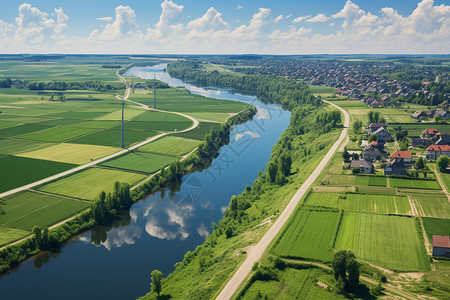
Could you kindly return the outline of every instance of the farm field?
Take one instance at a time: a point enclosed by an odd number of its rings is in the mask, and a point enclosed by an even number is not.
[[[324,210],[323,211],[303,209],[298,209],[292,217],[281,234],[272,247],[271,252],[276,255],[284,257],[303,258],[319,260],[328,262],[332,260],[333,256],[333,244],[339,224],[340,217],[340,213],[336,211]]]
[[[52,127],[43,125],[38,124],[34,124],[30,123],[28,124],[24,124],[6,128],[0,129],[0,137],[11,137],[25,134],[33,132],[48,129]]]
[[[120,109],[105,115],[95,118],[95,120],[106,121],[122,120],[122,110]],[[145,112],[145,110],[140,108],[134,108],[126,107],[124,110],[124,118],[125,120],[129,120]]]
[[[4,226],[0,226],[0,246],[13,242],[20,239],[21,238],[27,236],[31,232],[20,229],[5,227]]]
[[[387,187],[387,182],[386,177],[382,176],[358,175],[359,176],[351,175],[327,175],[329,176],[324,176],[322,182],[326,182],[324,183],[335,186],[376,186]]]
[[[396,178],[390,178],[389,181],[390,181],[390,185],[391,187],[404,188],[425,189],[429,189],[440,190],[441,188],[438,182],[437,181],[423,180],[406,179]]]
[[[78,212],[89,207],[91,203],[84,201],[73,200],[50,195],[42,194],[34,192],[25,192],[3,199],[6,204],[2,207],[6,214],[0,216],[0,226],[15,228],[31,231],[34,226],[49,226],[61,220],[65,219]]]
[[[228,113],[204,113],[198,112],[200,113],[196,113],[190,112],[189,115],[195,118],[202,120],[214,122],[222,123],[226,121],[226,119],[231,115]]]
[[[200,122],[199,126],[196,128],[190,131],[176,134],[177,137],[180,137],[189,139],[193,139],[201,141],[203,141],[206,135],[210,133],[213,128],[219,128],[220,124],[216,123],[206,122]]]
[[[196,140],[183,138],[176,136],[167,136],[147,144],[139,148],[140,151],[145,151],[158,153],[177,156],[180,156],[188,153],[194,149],[203,142]]]
[[[348,193],[350,194],[330,193],[316,193],[312,192],[305,201],[305,205],[329,207],[332,208],[341,209],[345,211],[351,211],[370,212],[384,214],[411,214],[411,208],[407,197],[401,196],[379,195],[358,194]]]
[[[0,186],[0,192],[4,192],[36,181],[70,169],[76,167],[76,165],[72,164],[57,162],[46,160],[27,158],[23,157],[11,156],[6,156],[0,157],[0,182],[3,182]]]
[[[425,230],[427,235],[430,242],[431,244],[432,240],[432,235],[439,235],[443,234],[446,235],[450,235],[450,220],[448,219],[425,218],[422,218]]]
[[[70,126],[66,126],[62,127],[56,127],[41,131],[20,136],[20,138],[30,140],[34,140],[48,142],[60,142],[74,138],[83,135],[96,131],[98,129],[85,128],[81,128]]]
[[[111,121],[85,120],[87,121],[82,121],[78,123],[75,124],[74,127],[85,128],[92,128],[101,129],[108,128],[121,125],[121,122],[119,121]]]
[[[450,192],[450,174],[446,173],[439,173],[440,176],[446,188],[447,192]],[[1,140],[0,142],[1,144]]]
[[[121,148],[117,148],[104,146],[80,144],[61,143],[56,145],[37,150],[22,153],[17,155],[18,156],[31,158],[44,159],[61,162],[76,164],[84,164],[96,159],[112,154],[121,150]]]
[[[450,205],[447,197],[443,193],[437,194],[424,194],[414,193],[410,195],[410,197],[414,204],[419,215],[419,216],[437,218],[441,218],[450,219]]]
[[[380,266],[399,271],[416,271],[429,269],[429,263],[424,260],[424,246],[420,240],[416,231],[415,218],[350,212],[345,212],[336,240],[335,249],[341,249],[350,250],[354,252],[357,258]]]
[[[425,129],[429,128],[433,128],[438,130],[439,132],[446,133],[450,133],[450,127],[449,125],[445,125],[432,123],[415,123],[413,124],[393,124],[392,127],[394,128],[398,128],[396,127],[401,126],[403,130],[408,130],[408,136],[413,137],[419,137]]]
[[[52,143],[38,142],[19,139],[10,139],[12,138],[8,139],[0,140],[0,154],[14,155],[15,154],[31,151],[42,149],[50,146],[55,145]]]
[[[145,130],[164,131],[162,132],[171,131],[175,131],[175,130],[179,131],[184,130],[192,126],[193,123],[189,120],[183,122],[179,122],[171,121],[167,122],[163,121],[131,121],[127,122],[124,126],[128,129]]]
[[[120,126],[98,131],[87,135],[70,140],[70,143],[95,145],[116,147],[120,147],[121,141],[121,130]],[[124,144],[126,148],[133,144],[137,142],[145,140],[150,137],[157,135],[158,133],[154,131],[147,131],[126,129],[124,131]]]
[[[103,166],[134,171],[136,171],[148,173],[152,173],[158,170],[167,165],[173,161],[177,160],[177,158],[171,156],[161,155],[151,153],[134,151],[112,160],[101,164]]]
[[[143,179],[146,176],[139,174],[116,170],[97,168],[92,168],[48,184],[47,184],[37,189],[46,192],[68,196],[81,199],[94,200],[102,191],[109,192],[113,192],[113,186],[116,181],[127,183],[131,185]]]
[[[86,120],[90,119],[97,118],[106,114],[105,112],[91,111],[66,111],[62,112],[44,115],[47,117],[58,118],[66,118],[80,120]],[[67,109],[72,109],[72,107],[67,107]]]

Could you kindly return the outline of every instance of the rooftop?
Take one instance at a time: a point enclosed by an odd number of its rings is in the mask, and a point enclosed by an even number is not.
[[[433,247],[450,248],[450,239],[448,235],[433,235],[432,238],[432,245]]]
[[[450,145],[432,145],[430,146],[425,150],[430,151],[450,151]]]
[[[412,158],[412,153],[408,151],[396,151],[389,157],[394,158]]]

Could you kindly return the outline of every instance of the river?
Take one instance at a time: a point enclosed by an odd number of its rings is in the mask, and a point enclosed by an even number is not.
[[[250,103],[257,107],[257,115],[250,121],[234,127],[230,135],[230,143],[221,148],[218,156],[207,169],[184,176],[180,184],[148,196],[136,203],[116,223],[109,227],[99,226],[76,237],[64,245],[58,253],[47,253],[34,257],[0,278],[0,299],[135,299],[150,291],[150,272],[158,268],[166,276],[174,270],[174,264],[182,260],[186,251],[193,250],[204,241],[211,231],[211,223],[221,219],[232,195],[239,194],[258,177],[259,170],[264,170],[270,156],[272,147],[289,124],[290,113],[279,106],[271,104],[264,104],[255,97],[234,93],[228,90],[211,87],[203,88],[173,78],[163,70],[167,65],[158,65],[151,67],[133,67],[124,74],[149,79],[156,78],[173,86],[183,86],[193,93],[219,99],[226,99]]]

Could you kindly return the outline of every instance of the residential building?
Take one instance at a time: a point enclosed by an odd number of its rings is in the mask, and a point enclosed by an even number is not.
[[[434,143],[437,145],[450,145],[450,135],[441,133],[438,133],[437,136],[438,136],[438,140]]]
[[[360,173],[374,173],[375,170],[373,165],[372,163],[365,160],[352,160],[352,161],[349,167],[351,169],[356,168],[360,168]]]
[[[432,248],[433,246],[432,254],[433,256],[446,257],[450,257],[450,239],[448,235],[433,235],[432,238]]]
[[[407,167],[402,159],[395,158],[385,167],[384,171],[385,175],[405,175],[407,171]]]
[[[430,139],[414,138],[412,138],[412,146],[415,147],[427,147],[431,145],[432,144]]]
[[[411,163],[412,159],[412,153],[408,151],[401,151],[397,150],[389,157],[395,159],[397,159],[395,158],[401,159],[406,163]]]
[[[383,144],[387,142],[392,142],[393,140],[392,136],[390,134],[386,129],[387,128],[382,127],[378,129],[373,133],[377,135],[378,139],[378,143],[383,143]]]
[[[376,130],[379,130],[377,129],[384,127],[382,128],[386,128],[386,124],[382,123],[371,123],[369,126],[369,134],[374,134]]]
[[[368,161],[381,160],[382,154],[380,150],[372,145],[370,145],[366,147],[361,154],[361,156],[364,160]]]
[[[441,156],[445,155],[450,157],[450,146],[448,145],[432,145],[427,148],[426,157],[427,160],[436,160]]]
[[[422,133],[421,137],[424,138],[431,138],[438,134],[438,130],[434,128],[428,128],[426,129],[422,132]]]

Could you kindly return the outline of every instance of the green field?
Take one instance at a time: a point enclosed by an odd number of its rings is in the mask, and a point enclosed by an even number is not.
[[[31,124],[24,124],[6,128],[0,129],[0,137],[10,137],[14,136],[21,135],[37,131],[39,131],[44,130],[52,127],[38,124],[33,124],[29,123]]]
[[[427,194],[411,193],[410,197],[414,204],[417,210],[419,216],[429,217],[436,218],[443,218],[450,219],[450,205],[447,197],[443,193],[435,194]]]
[[[81,144],[61,143],[56,145],[48,147],[43,149],[26,152],[16,155],[18,156],[31,158],[44,159],[61,162],[77,164],[82,164],[87,163],[91,161],[91,159],[95,160],[102,157],[112,154],[121,150],[120,148],[109,147],[103,146]]]
[[[55,144],[50,143],[30,141],[19,139],[10,139],[12,138],[8,139],[0,140],[0,154],[5,154],[12,155],[25,152],[37,150],[45,148],[53,145]]]
[[[30,140],[34,140],[48,142],[59,142],[67,140],[83,135],[96,131],[98,129],[85,128],[81,128],[70,126],[66,126],[62,127],[56,127],[41,131],[20,136],[20,138]]]
[[[394,178],[390,178],[389,181],[390,181],[390,185],[391,187],[404,188],[425,189],[431,189],[440,190],[441,188],[438,182],[437,181],[423,180],[408,179]]]
[[[129,129],[144,130],[166,131],[179,131],[184,130],[192,126],[192,121],[188,120],[183,122],[169,121],[168,122],[162,121],[132,121],[125,123],[125,128]]]
[[[351,175],[325,175],[322,181],[329,185],[336,186],[376,186],[387,187],[387,182],[386,177],[382,176],[358,175],[359,176]]]
[[[369,212],[385,214],[411,214],[411,208],[407,197],[401,196],[379,195],[357,194],[323,193],[318,193],[312,192],[305,201],[305,205],[318,206],[341,209],[347,211],[352,211]]]
[[[133,184],[141,180],[145,177],[144,175],[123,171],[98,168],[92,168],[87,170],[56,181],[45,185],[39,188],[41,191],[73,197],[82,199],[93,200],[98,196],[101,191],[112,192],[114,183],[117,181]]]
[[[105,121],[106,120],[121,120],[122,118],[122,110],[117,110],[115,111],[110,113],[96,118],[95,120]],[[131,108],[127,108],[125,109],[124,110],[124,118],[125,120],[129,120],[145,112],[145,110],[143,109]]]
[[[177,137],[180,137],[189,139],[193,139],[203,141],[206,135],[210,133],[212,129],[215,129],[220,127],[221,125],[217,123],[205,122],[200,122],[199,126],[196,128],[190,131],[176,134]]]
[[[425,129],[429,128],[433,128],[438,130],[439,132],[446,133],[450,133],[450,126],[448,125],[429,123],[416,123],[412,124],[396,124],[390,125],[394,128],[401,126],[403,130],[408,130],[408,136],[413,137],[419,137]]]
[[[336,239],[335,248],[353,251],[357,258],[377,265],[399,271],[410,271],[429,270],[429,265],[424,259],[424,246],[420,240],[416,228],[414,218],[373,214],[346,212],[343,219]]]
[[[200,112],[198,113],[190,112],[189,115],[197,119],[202,120],[221,123],[225,122],[228,117],[230,117],[230,114],[228,113],[209,113],[211,112],[204,113]]]
[[[4,226],[0,226],[0,246],[13,242],[20,239],[21,238],[28,235],[31,232],[20,229],[5,227]],[[1,220],[1,215],[0,218]]]
[[[167,136],[147,144],[139,148],[140,151],[145,151],[158,153],[170,155],[179,156],[186,154],[195,149],[198,145],[202,143],[201,141],[197,140],[183,138],[176,136]]]
[[[116,168],[142,172],[148,173],[152,173],[158,170],[172,162],[178,159],[176,157],[143,152],[132,152],[120,157],[107,162],[100,164],[103,166]]]
[[[299,209],[294,214],[273,246],[271,250],[272,253],[283,257],[290,257],[312,259],[324,261],[331,261],[333,257],[333,252],[332,248],[334,239],[338,228],[340,217],[340,213],[335,211],[315,211]]]
[[[106,146],[119,147],[121,146],[121,131],[120,127],[115,127],[113,128],[107,129],[100,131],[94,133],[70,140],[70,143],[82,144],[86,144]],[[157,135],[158,133],[154,131],[147,131],[126,129],[124,131],[124,143],[125,147],[128,147],[136,142],[143,141],[150,137]]]
[[[87,128],[91,128],[102,129],[117,126],[121,124],[120,121],[103,121],[85,120],[87,121],[82,121],[78,123],[75,124],[74,127]]]
[[[440,176],[446,188],[447,192],[450,192],[450,174],[446,173],[439,173]],[[0,142],[1,144],[1,140]]]
[[[67,112],[62,112],[44,115],[47,117],[58,118],[64,118],[82,120],[86,120],[96,118],[106,114],[104,113],[106,112],[88,111],[65,111]],[[72,109],[69,106],[68,109]]]
[[[425,218],[422,218],[425,230],[428,237],[430,243],[432,243],[432,235],[450,235],[450,220],[448,219]]]
[[[15,121],[6,121],[2,120],[1,122],[0,120],[0,129],[3,128],[9,127],[21,124],[21,122]]]
[[[2,226],[27,230],[31,230],[35,226],[49,226],[54,224],[61,220],[63,220],[80,211],[89,207],[90,203],[82,201],[68,199],[32,192],[26,192],[14,195],[5,199],[5,205],[2,207],[6,214],[0,216],[0,225]]]
[[[2,183],[0,186],[0,192],[4,192],[36,181],[67,170],[76,167],[76,165],[45,160],[35,159],[13,156],[4,156],[0,158],[0,182]]]

